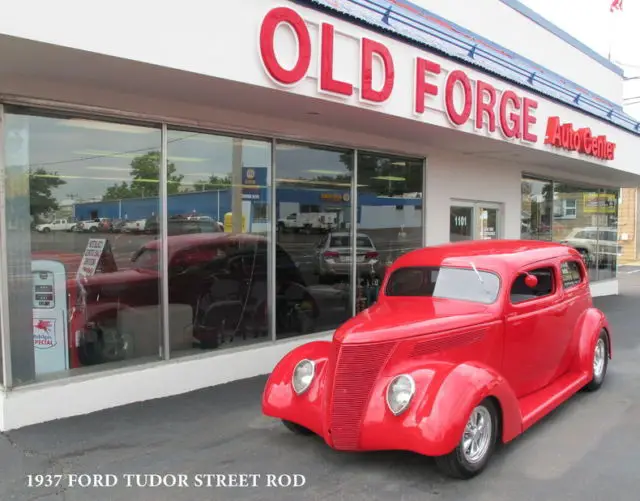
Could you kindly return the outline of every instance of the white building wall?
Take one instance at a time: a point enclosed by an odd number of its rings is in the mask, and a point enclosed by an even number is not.
[[[434,13],[543,66],[552,71],[616,103],[621,105],[623,97],[622,76],[616,73],[558,36],[506,4],[498,0],[411,0],[416,4]],[[601,5],[603,16],[609,14],[609,2],[604,1]]]
[[[60,3],[42,3],[37,0],[22,0],[7,5],[0,17],[0,33],[216,77],[369,109],[374,107],[358,100],[360,39],[364,36],[383,43],[389,48],[394,59],[396,77],[394,91],[387,101],[375,107],[381,113],[423,122],[450,129],[454,128],[444,111],[443,92],[445,78],[454,69],[464,69],[474,83],[479,79],[496,87],[500,93],[507,89],[515,90],[517,94],[539,102],[534,114],[538,119],[532,131],[539,137],[536,143],[519,142],[521,146],[555,153],[560,156],[578,158],[579,154],[543,145],[547,116],[561,116],[563,123],[572,123],[575,128],[591,126],[617,144],[616,159],[605,165],[640,174],[633,145],[637,138],[631,133],[532,93],[519,90],[516,86],[398,41],[310,8],[269,0],[243,0],[239,2],[212,3],[204,4],[197,0],[183,0],[180,9],[160,9],[149,0],[131,3],[124,0],[113,0],[101,10],[89,13],[81,0],[64,0]],[[301,15],[306,22],[312,41],[312,62],[306,77],[296,86],[289,88],[278,87],[267,74],[259,57],[259,31],[265,15],[272,7],[285,4]],[[319,56],[319,26],[325,21],[336,27],[334,77],[355,85],[356,92],[348,98],[318,92]],[[429,80],[441,90],[437,97],[427,99],[428,110],[422,117],[413,113],[413,100],[415,60],[419,55],[443,66],[441,74]],[[297,54],[295,39],[290,30],[283,29],[276,37],[275,45],[278,56],[284,66],[291,67]],[[492,16],[482,16],[482,22],[495,23],[496,33],[507,32],[530,41],[539,35],[523,36],[524,31],[504,21],[497,21],[500,16],[495,10]],[[587,57],[575,67],[584,68],[577,83],[585,84],[600,80],[599,66]],[[536,42],[542,49],[536,61],[543,66],[554,59],[562,49]],[[487,136],[502,141],[500,133],[475,132],[473,118],[457,129],[463,132]],[[154,12],[153,30],[144,37],[139,20],[147,18],[149,11]],[[612,79],[601,87],[611,86],[611,92],[621,92],[622,86],[619,80]],[[230,22],[219,23],[212,30],[211,19],[243,20],[241,24]],[[454,0],[454,4],[463,11],[473,2]],[[380,69],[374,77],[377,86],[383,76]],[[585,162],[606,164],[595,159],[582,157]],[[113,26],[118,26],[118,37],[113,37]],[[172,37],[154,36],[161,33],[173,33]],[[449,3],[433,0],[440,7]],[[478,0],[498,4],[498,0]],[[578,51],[573,59],[580,60]],[[97,15],[101,23],[93,22]],[[40,12],[36,18],[31,12]]]

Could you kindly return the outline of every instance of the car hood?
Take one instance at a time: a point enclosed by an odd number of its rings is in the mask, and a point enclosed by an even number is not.
[[[352,344],[405,339],[420,336],[466,327],[495,320],[496,316],[490,306],[484,304],[436,298],[385,298],[384,301],[373,306],[349,320],[336,331],[334,338],[337,342]]]

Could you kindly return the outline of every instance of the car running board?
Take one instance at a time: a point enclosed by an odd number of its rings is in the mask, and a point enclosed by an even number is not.
[[[589,378],[587,374],[583,372],[571,372],[566,374],[544,388],[534,393],[522,398],[519,402],[522,419],[523,432],[543,417],[569,399],[589,383]]]

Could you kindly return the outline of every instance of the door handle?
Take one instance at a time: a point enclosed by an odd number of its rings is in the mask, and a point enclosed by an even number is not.
[[[557,309],[556,316],[562,316],[566,314],[568,310],[568,304]]]

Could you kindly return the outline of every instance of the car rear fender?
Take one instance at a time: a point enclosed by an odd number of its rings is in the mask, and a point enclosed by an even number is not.
[[[449,453],[457,447],[472,410],[486,398],[492,398],[498,408],[500,424],[500,435],[503,443],[509,442],[522,432],[522,418],[516,396],[507,381],[493,369],[483,364],[472,362],[467,362],[453,367],[445,373],[437,373],[431,382],[423,402],[417,410],[416,420],[420,425],[424,439],[432,445],[433,455],[441,455]]]
[[[262,413],[267,416],[286,420],[296,423],[313,431],[319,435],[323,434],[322,410],[323,406],[324,383],[331,346],[331,341],[313,341],[295,348],[285,355],[277,364],[269,376],[264,389],[262,399]],[[315,372],[313,380],[308,389],[300,395],[295,394],[292,384],[292,376],[296,365],[303,359],[312,360],[315,364]]]
[[[586,372],[591,378],[593,373],[593,354],[597,340],[602,330],[606,330],[609,358],[612,358],[612,345],[611,330],[607,319],[604,313],[597,308],[592,307],[585,310],[579,318],[574,329],[574,346],[576,346],[576,352],[572,369],[577,372]]]

